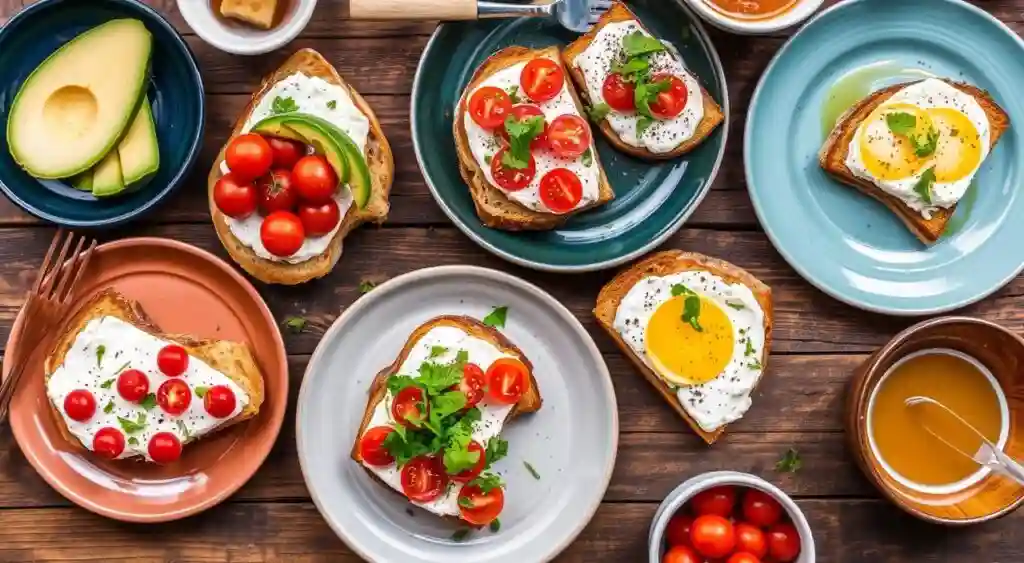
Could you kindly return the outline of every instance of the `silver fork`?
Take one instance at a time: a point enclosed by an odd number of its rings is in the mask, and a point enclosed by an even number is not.
[[[513,3],[470,0],[349,0],[349,14],[352,19],[403,20],[471,20],[489,18],[542,17],[552,18],[571,31],[583,33],[589,30],[612,4],[612,0],[556,0],[546,3]]]

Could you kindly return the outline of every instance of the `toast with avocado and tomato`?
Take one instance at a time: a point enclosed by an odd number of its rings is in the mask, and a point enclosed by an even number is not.
[[[615,195],[603,169],[582,106],[561,62],[557,46],[539,49],[514,46],[493,53],[475,72],[456,107],[453,129],[461,174],[470,191],[477,213],[484,225],[501,230],[549,230],[560,226],[571,216],[611,201]]]
[[[366,409],[350,454],[378,483],[405,496],[411,503],[439,516],[475,526],[485,526],[498,517],[504,502],[504,485],[491,466],[513,447],[499,437],[503,426],[517,416],[539,410],[543,401],[528,357],[496,329],[467,316],[440,316],[423,323],[412,332],[395,361],[378,373],[371,384]]]
[[[364,222],[383,223],[389,210],[389,196],[394,174],[393,154],[374,111],[323,56],[311,49],[300,49],[265,79],[236,123],[229,140],[215,160],[208,178],[209,204],[216,232],[231,257],[249,274],[266,283],[296,285],[325,275],[333,269],[342,254],[342,241],[351,230]]]

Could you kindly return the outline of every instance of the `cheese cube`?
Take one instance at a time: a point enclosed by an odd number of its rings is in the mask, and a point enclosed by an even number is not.
[[[269,29],[273,26],[278,0],[222,0],[220,8],[221,16],[237,19],[263,29]]]

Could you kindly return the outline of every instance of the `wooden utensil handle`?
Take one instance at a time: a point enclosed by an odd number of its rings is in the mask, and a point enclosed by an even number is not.
[[[477,0],[349,0],[349,14],[352,19],[403,20],[473,20],[477,18]]]

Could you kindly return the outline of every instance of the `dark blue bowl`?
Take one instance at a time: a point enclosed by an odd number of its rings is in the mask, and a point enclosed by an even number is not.
[[[154,208],[183,183],[199,152],[205,124],[205,103],[202,79],[193,54],[183,39],[164,18],[152,9],[133,0],[43,0],[28,7],[10,19],[0,30],[0,144],[0,188],[15,203],[35,216],[64,226],[85,228],[114,226],[134,219]],[[160,151],[160,168],[148,183],[136,192],[101,200],[60,180],[37,180],[21,169],[7,150],[6,125],[10,105],[25,79],[49,55],[68,41],[87,30],[112,19],[130,17],[142,21],[153,35],[152,69],[147,92],[152,102]]]

